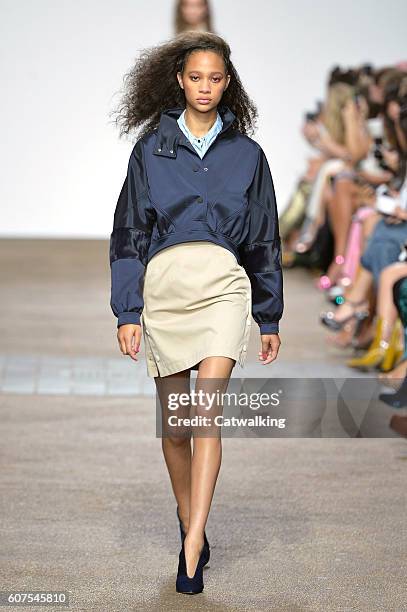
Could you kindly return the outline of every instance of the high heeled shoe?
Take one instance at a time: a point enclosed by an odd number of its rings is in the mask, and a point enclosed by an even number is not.
[[[391,331],[389,342],[381,338],[383,334],[384,320],[380,317],[378,317],[374,339],[365,354],[360,357],[353,358],[347,362],[348,366],[365,372],[374,369],[379,369],[384,372],[390,371],[398,362],[403,354],[403,350],[400,344],[400,321],[398,318]]]
[[[356,302],[349,299],[345,299],[345,303],[349,304],[352,308],[352,313],[343,319],[339,320],[335,319],[335,315],[334,311],[325,311],[320,314],[320,320],[322,324],[334,331],[342,330],[347,323],[354,319],[357,321],[357,329],[355,329],[355,335],[358,335],[362,322],[369,316],[369,312],[367,308],[360,310],[356,310],[357,307],[367,302],[367,300],[361,300]]]
[[[341,349],[352,348],[355,350],[367,350],[371,343],[373,338],[372,334],[368,334],[369,322],[368,324],[369,317],[359,321],[355,318],[345,324],[341,330],[327,334],[326,341],[330,346]]]
[[[203,574],[204,560],[204,546],[202,547],[193,578],[187,575],[187,570],[184,545],[185,541],[185,537],[182,542],[181,550],[179,554],[178,571],[176,581],[176,591],[180,593],[189,594],[196,594],[202,592],[204,588]]]
[[[210,546],[206,535],[206,531],[204,531],[204,566],[207,565],[210,559]],[[182,521],[179,514],[179,508],[177,504],[177,508],[176,511],[179,523],[180,533],[181,542],[182,544],[184,537],[185,539],[186,534],[183,527]]]

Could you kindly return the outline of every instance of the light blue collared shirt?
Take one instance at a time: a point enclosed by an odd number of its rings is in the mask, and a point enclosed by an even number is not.
[[[199,138],[192,134],[188,128],[185,122],[185,113],[186,109],[185,108],[177,120],[178,124],[185,135],[194,147],[197,152],[202,159],[207,150],[222,128],[223,122],[218,111],[217,113],[217,117],[213,125],[205,135]]]

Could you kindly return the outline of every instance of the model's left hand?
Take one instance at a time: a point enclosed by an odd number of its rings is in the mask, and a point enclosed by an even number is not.
[[[277,356],[281,342],[278,334],[269,334],[265,335],[261,335],[262,351],[259,352],[259,359],[263,362],[262,365],[268,364],[275,360]]]

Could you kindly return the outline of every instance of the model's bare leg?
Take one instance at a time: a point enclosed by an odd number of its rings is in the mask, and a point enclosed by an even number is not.
[[[210,430],[206,427],[194,427],[193,453],[191,471],[191,489],[189,527],[184,543],[187,573],[190,578],[194,575],[204,541],[204,532],[221,463],[222,452],[220,427],[215,426]],[[220,357],[206,357],[200,363],[195,389],[196,392],[203,391],[210,394],[219,392],[224,393],[227,388],[232,370],[235,362],[232,358]],[[217,414],[222,414],[222,406],[218,405],[209,411],[201,405],[195,409],[194,414],[215,416]]]
[[[179,510],[179,514],[185,530],[187,530],[189,518],[191,459],[192,455],[191,448],[191,436],[189,432],[175,428],[171,429],[167,425],[169,416],[175,414],[181,417],[189,417],[190,405],[180,407],[175,411],[169,410],[169,394],[174,393],[190,393],[190,369],[172,375],[161,377],[154,377],[162,410],[162,446],[164,457]]]

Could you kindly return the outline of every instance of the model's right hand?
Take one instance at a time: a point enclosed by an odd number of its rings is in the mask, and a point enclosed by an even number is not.
[[[123,355],[129,355],[133,360],[138,361],[137,354],[140,349],[141,333],[141,325],[137,324],[125,324],[118,327],[117,337],[119,344],[120,349]]]
[[[262,349],[258,354],[261,362],[262,360],[262,365],[266,365],[274,361],[277,357],[281,343],[281,341],[278,333],[273,334],[260,334]]]

